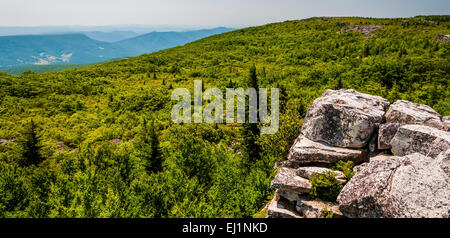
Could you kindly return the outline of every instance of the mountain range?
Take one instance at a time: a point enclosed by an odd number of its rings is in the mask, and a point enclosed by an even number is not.
[[[132,31],[124,31],[106,32],[94,31],[81,33],[32,35],[4,36],[0,37],[0,68],[8,68],[29,65],[77,64],[99,62],[105,61],[116,58],[129,57],[134,56],[182,45],[208,36],[223,33],[234,29],[221,27],[212,29],[180,32],[152,32],[147,34],[139,35]]]

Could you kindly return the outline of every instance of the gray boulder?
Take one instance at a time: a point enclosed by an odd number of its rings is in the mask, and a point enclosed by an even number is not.
[[[347,179],[343,172],[339,171],[335,171],[327,168],[317,167],[301,167],[296,170],[296,174],[301,177],[310,180],[313,175],[316,174],[324,174],[330,172],[335,174],[335,178],[341,183],[345,183],[347,180]]]
[[[278,171],[275,177],[271,183],[271,187],[275,189],[293,194],[299,194],[310,193],[312,185],[309,180],[296,175],[296,170],[291,168],[285,168],[283,167],[278,169]]]
[[[313,141],[322,141],[334,146],[350,148],[362,148],[366,146],[374,133],[376,126],[383,122],[384,115],[389,103],[386,99],[376,96],[360,93],[354,90],[348,89],[340,90],[326,90],[321,97],[315,100],[310,107],[307,114],[302,127],[302,134],[307,138]]]
[[[288,160],[283,163],[287,167],[297,168],[301,166],[313,164],[331,164],[341,160],[350,160],[356,163],[362,162],[366,160],[366,151],[362,150],[342,148],[332,146],[327,144],[323,142],[315,142],[310,140],[301,134],[296,140],[294,144],[291,148],[288,154]]]
[[[401,125],[402,124],[396,123],[389,123],[387,124],[383,124],[379,126],[378,141],[378,149],[383,150],[391,149],[391,147],[390,143],[392,139],[395,135],[398,129]]]
[[[389,123],[410,124],[423,125],[436,128],[441,130],[445,128],[441,120],[441,115],[437,113],[434,109],[426,105],[421,104],[417,104],[407,101],[403,100],[399,100],[392,104],[386,114],[386,122]]]
[[[397,156],[402,156],[415,153],[420,153],[424,155],[432,158],[436,158],[439,154],[449,149],[450,149],[450,132],[448,132],[431,127],[418,125],[405,125],[400,127],[391,142],[392,149],[392,153]]]
[[[418,218],[425,217],[430,218],[441,217],[446,218],[450,217],[450,177],[442,168],[436,160],[417,153],[402,157],[394,157],[382,160],[375,160],[369,163],[352,178],[344,187],[337,200],[339,204],[339,208],[345,216],[353,218],[376,218],[380,217],[397,218]]]

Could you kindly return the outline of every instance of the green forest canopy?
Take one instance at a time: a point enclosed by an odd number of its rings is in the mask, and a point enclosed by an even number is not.
[[[352,88],[362,92],[384,97],[392,102],[400,98],[429,105],[443,115],[450,115],[449,64],[449,43],[439,39],[438,35],[450,35],[450,20],[448,16],[399,19],[336,18],[313,18],[248,28],[206,38],[186,45],[141,56],[78,69],[47,73],[26,73],[16,76],[0,73],[0,139],[18,138],[17,142],[0,145],[0,217],[249,217],[256,213],[267,201],[272,192],[269,187],[275,162],[285,159],[287,151],[298,134],[304,116],[310,104],[326,89]],[[169,116],[174,103],[170,99],[171,89],[179,87],[193,88],[193,80],[203,80],[206,88],[246,87],[250,84],[249,73],[251,66],[255,65],[259,88],[279,87],[281,104],[280,129],[277,134],[257,136],[252,134],[243,125],[189,124],[174,125]],[[341,30],[352,25],[378,25],[383,27],[372,32],[373,36],[365,36],[362,32]],[[257,160],[250,158],[248,144],[257,142],[260,155]]]

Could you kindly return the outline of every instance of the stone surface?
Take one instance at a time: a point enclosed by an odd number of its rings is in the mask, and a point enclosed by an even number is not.
[[[378,149],[383,150],[391,149],[391,147],[390,143],[392,139],[395,135],[398,129],[401,125],[402,124],[396,123],[389,123],[387,124],[383,124],[379,126],[378,141]]]
[[[335,178],[341,183],[345,183],[347,179],[345,175],[340,171],[335,171],[327,168],[317,167],[301,167],[296,170],[296,174],[301,177],[310,180],[314,173],[315,174],[324,174],[330,172],[334,173],[335,174]]]
[[[280,197],[276,195],[269,204],[267,212],[267,218],[302,218],[297,213],[288,209],[284,206]]]
[[[446,174],[450,177],[450,149],[446,151],[441,153],[436,159],[437,162],[439,166],[443,169]]]
[[[423,125],[443,130],[444,126],[441,120],[441,115],[437,113],[434,109],[426,105],[418,104],[403,100],[399,100],[392,104],[386,114],[386,122],[391,123],[408,124]]]
[[[392,153],[397,156],[402,156],[415,153],[420,153],[424,155],[432,158],[436,158],[439,154],[446,150],[450,149],[450,132],[443,131],[432,127],[416,125],[405,125],[400,127],[391,142],[392,149]]]
[[[446,131],[450,131],[450,116],[446,116],[442,118],[443,123]]]
[[[284,168],[279,168],[277,173],[275,177],[272,181],[271,183],[271,187],[280,191],[286,191],[291,193],[298,194],[308,193],[311,191],[311,187],[312,187],[311,183],[309,180],[296,175],[296,170],[291,168],[286,168],[282,167]]]
[[[288,160],[284,162],[285,166],[295,168],[306,165],[315,164],[331,164],[336,162],[340,160],[350,160],[356,163],[362,162],[366,160],[366,152],[362,150],[342,148],[331,146],[323,142],[315,142],[308,139],[301,134],[296,140],[290,150],[288,156]]]
[[[313,141],[322,141],[334,146],[350,148],[361,148],[366,146],[371,138],[377,125],[383,122],[385,111],[390,104],[386,99],[376,96],[360,93],[354,90],[348,89],[340,90],[326,90],[321,97],[315,100],[310,107],[307,114],[302,127],[302,133],[307,138]]]
[[[450,215],[450,177],[441,167],[438,160],[416,153],[402,157],[395,157],[382,160],[376,160],[369,163],[350,180],[344,187],[337,200],[339,204],[339,208],[345,216],[354,218],[358,217],[371,218],[375,217],[414,218],[426,217],[428,218],[441,217],[448,218]]]
[[[299,198],[297,201],[296,206],[296,210],[302,217],[309,218],[321,218],[325,216],[324,212],[327,210],[327,211],[331,211],[333,214],[333,218],[342,218],[344,217],[337,204],[329,202],[325,202],[320,200],[315,200],[304,198]]]

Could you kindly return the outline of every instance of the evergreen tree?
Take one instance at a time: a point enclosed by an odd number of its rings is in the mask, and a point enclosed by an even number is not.
[[[37,128],[33,120],[31,119],[29,124],[20,142],[20,143],[22,147],[22,159],[19,163],[23,166],[39,165],[44,159],[41,155],[40,150],[41,150],[40,139],[36,132]]]
[[[260,155],[261,149],[257,142],[260,134],[260,131],[257,123],[252,123],[246,122],[243,126],[243,140],[242,144],[245,154],[246,158],[245,165],[249,168],[253,162],[260,160]],[[259,91],[258,81],[256,73],[256,68],[254,65],[250,68],[249,79],[249,86],[254,88]]]
[[[140,159],[141,158],[145,161],[145,165],[147,172],[154,173],[162,171],[162,159],[159,140],[155,126],[154,120],[148,122],[144,117],[142,124],[142,130],[138,139],[138,141],[134,144],[137,148]]]
[[[149,136],[151,139],[151,171],[154,172],[158,172],[162,171],[162,158],[160,148],[160,144],[157,132],[155,126],[154,120],[152,120],[149,129]]]

